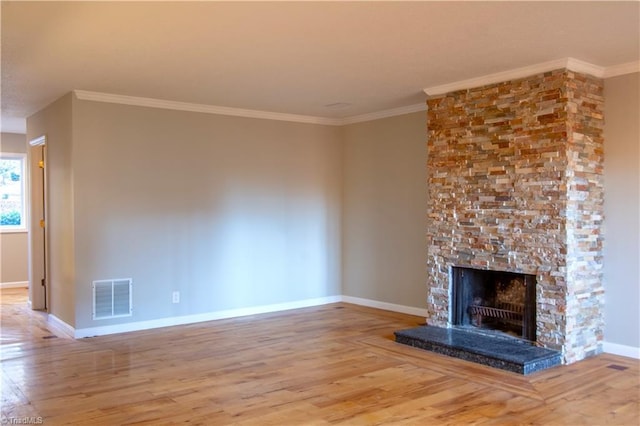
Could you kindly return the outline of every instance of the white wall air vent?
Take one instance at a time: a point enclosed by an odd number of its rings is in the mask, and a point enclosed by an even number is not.
[[[112,280],[105,280],[93,281],[93,320],[132,316],[132,279],[114,279]]]

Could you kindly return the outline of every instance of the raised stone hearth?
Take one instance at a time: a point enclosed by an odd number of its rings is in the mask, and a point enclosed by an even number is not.
[[[453,92],[428,100],[428,296],[428,325],[452,328],[451,297],[452,267],[464,267],[534,275],[536,280],[535,303],[535,339],[539,346],[559,351],[567,364],[602,352],[603,326],[602,246],[603,192],[603,85],[600,79],[562,69],[527,78]]]
[[[414,328],[395,332],[395,337],[397,342],[424,349],[434,352],[525,375],[561,364],[561,356],[559,351],[541,348],[513,339],[494,336],[480,335],[462,329],[422,326]]]

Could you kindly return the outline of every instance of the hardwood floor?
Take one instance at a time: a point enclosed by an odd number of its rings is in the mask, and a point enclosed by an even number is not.
[[[639,360],[604,354],[575,364],[524,376],[454,359],[395,343],[392,331],[422,323],[422,318],[345,304],[335,304],[292,311],[116,335],[74,340],[48,328],[45,316],[28,310],[25,290],[9,289],[1,291],[1,317],[2,419],[41,417],[45,425],[70,424],[160,424],[316,425],[339,424],[360,425],[383,424],[421,425],[464,424],[530,424],[555,425],[602,424],[639,425]]]

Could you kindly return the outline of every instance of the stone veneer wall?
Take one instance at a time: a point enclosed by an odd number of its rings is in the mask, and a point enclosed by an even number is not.
[[[428,324],[440,326],[450,326],[450,266],[461,266],[533,274],[537,276],[537,341],[545,347],[562,350],[565,362],[570,363],[601,352],[603,335],[602,239],[601,228],[603,209],[603,85],[602,80],[563,69],[513,81],[453,92],[428,100],[428,272]]]

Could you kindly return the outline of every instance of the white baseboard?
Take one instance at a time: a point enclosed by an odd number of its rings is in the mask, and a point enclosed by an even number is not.
[[[603,344],[603,351],[610,354],[618,355],[632,358],[636,359],[640,359],[640,347],[636,347],[607,342],[605,341]]]
[[[47,320],[50,325],[72,338],[80,338],[144,330],[171,326],[180,325],[267,313],[269,313],[342,302],[427,318],[427,309],[395,304],[368,299],[342,295],[343,296],[331,296],[284,303],[219,311],[208,313],[166,318],[105,326],[76,329],[52,314],[49,314]],[[604,341],[602,350],[607,353],[636,359],[640,359],[640,348],[608,342]]]
[[[81,338],[143,330],[180,325],[238,317],[296,309],[334,303],[342,301],[341,296],[330,296],[285,303],[219,311],[207,313],[174,317],[112,325],[75,329],[72,335],[76,338]]]
[[[52,314],[47,315],[47,323],[53,328],[60,331],[69,337],[74,338],[75,336],[75,330],[73,327]]]
[[[20,281],[18,282],[12,282],[0,283],[0,289],[13,288],[28,288],[28,281]]]
[[[348,296],[343,295],[341,299],[343,302],[380,309],[411,315],[420,316],[426,318],[427,316],[427,310],[424,308],[419,308],[395,304],[368,299]]]
[[[207,313],[134,322],[112,325],[75,329],[51,313],[48,317],[48,322],[59,330],[74,338],[81,338],[137,331],[180,325],[260,314],[269,313],[342,302],[423,317],[427,316],[426,309],[394,304],[361,298],[346,296],[330,296],[326,297],[276,304],[219,311]]]

